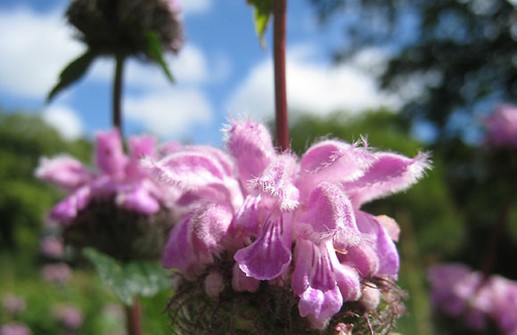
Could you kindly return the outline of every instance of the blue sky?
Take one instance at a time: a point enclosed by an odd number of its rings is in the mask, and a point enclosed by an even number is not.
[[[132,62],[125,69],[125,92],[123,104],[125,131],[129,133],[150,132],[164,139],[188,140],[195,143],[221,145],[220,129],[230,116],[263,120],[273,116],[273,90],[271,48],[262,50],[256,37],[252,21],[252,10],[244,0],[182,0],[183,16],[187,41],[178,57],[169,56],[167,60],[177,82],[171,86],[156,67]],[[64,0],[3,0],[0,5],[0,106],[7,110],[20,109],[39,112],[66,137],[91,136],[96,130],[109,129],[110,123],[112,61],[108,59],[97,61],[82,81],[62,93],[49,105],[45,105],[45,96],[56,80],[61,69],[84,50],[84,46],[72,38],[73,30],[64,23],[63,14],[68,2]],[[330,64],[330,51],[341,38],[341,32],[337,25],[318,27],[313,11],[305,0],[291,0],[288,9],[288,40],[287,44],[288,82],[288,103],[293,110],[304,110],[323,115],[338,109],[344,109],[354,113],[367,108],[383,105],[395,107],[401,102],[399,97],[388,96],[377,91],[372,77],[365,69],[373,69],[385,59],[382,51],[373,49],[363,52],[349,63],[337,67]],[[266,43],[271,47],[270,28]]]

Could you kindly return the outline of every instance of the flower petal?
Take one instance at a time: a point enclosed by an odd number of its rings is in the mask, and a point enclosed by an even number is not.
[[[356,211],[356,215],[358,227],[361,232],[366,235],[365,240],[369,241],[375,252],[379,262],[379,268],[376,274],[382,274],[396,277],[399,271],[400,261],[397,249],[393,241],[385,229],[374,216],[364,212]]]
[[[125,170],[127,178],[132,179],[142,179],[147,175],[145,170],[141,167],[140,161],[143,157],[148,156],[152,156],[155,151],[155,138],[151,136],[140,136],[138,137],[133,137],[128,140],[128,144],[130,155],[129,160],[126,166]]]
[[[347,182],[343,184],[354,204],[358,208],[363,204],[372,200],[384,197],[390,194],[405,190],[423,176],[426,170],[430,168],[427,154],[421,153],[412,159],[401,155],[390,153],[377,153],[376,160],[369,168],[362,177],[354,181]]]
[[[273,198],[277,201],[281,211],[290,211],[294,209],[298,206],[298,189],[293,185],[294,177],[296,170],[296,162],[294,157],[288,154],[276,156],[259,177],[250,182],[256,190]]]
[[[239,178],[246,187],[246,181],[259,177],[275,155],[275,151],[272,142],[271,135],[264,125],[247,121],[242,121],[238,122],[233,122],[226,130],[226,145],[229,152],[236,160]]]
[[[300,316],[309,318],[312,327],[316,329],[324,329],[332,317],[339,312],[343,304],[343,300],[340,292],[337,286],[334,289],[323,291],[315,289],[309,287],[300,297],[300,300],[298,306],[299,308]]]
[[[80,210],[84,209],[89,204],[91,197],[91,191],[89,187],[85,186],[79,189],[65,198],[53,207],[50,213],[50,219],[66,224],[75,218]]]
[[[141,183],[134,185],[125,192],[121,192],[116,195],[115,201],[117,205],[126,209],[138,212],[144,214],[148,215],[153,214],[159,211],[160,207],[159,203],[149,192]]]
[[[256,292],[259,287],[260,281],[254,278],[246,276],[246,274],[242,271],[237,263],[235,263],[232,270],[232,287],[235,291],[240,292],[248,291],[249,292]]]
[[[125,167],[127,160],[123,150],[123,147],[119,131],[115,129],[110,131],[101,132],[96,135],[95,158],[96,164],[103,173],[116,177],[123,177]]]
[[[35,176],[42,180],[56,185],[67,191],[72,191],[82,186],[90,181],[93,177],[93,173],[86,168],[79,160],[67,155],[61,155],[50,159],[44,157],[40,158],[39,165],[35,171]]]
[[[316,243],[323,239],[338,237],[339,241],[344,245],[354,245],[359,243],[360,239],[360,233],[357,227],[353,208],[350,201],[345,193],[339,185],[326,182],[322,182],[312,191],[304,209],[297,219],[297,226],[300,230],[299,234],[306,238],[313,240]]]
[[[312,189],[322,181],[334,182],[332,181],[345,182],[354,180],[362,176],[364,172],[374,161],[374,157],[365,149],[352,144],[336,140],[325,140],[310,147],[302,157],[300,163],[300,177],[298,180],[297,186],[308,194],[308,190]]]
[[[264,224],[256,240],[250,245],[242,249],[238,250],[234,257],[235,261],[239,264],[241,270],[248,276],[260,280],[269,280],[278,276],[288,267],[291,260],[289,224],[284,224],[283,216],[275,216],[268,219]]]

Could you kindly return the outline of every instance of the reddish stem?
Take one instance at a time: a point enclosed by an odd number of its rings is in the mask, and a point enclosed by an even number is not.
[[[287,0],[274,0],[274,10],[273,14],[274,20],[273,24],[274,26],[274,70],[275,92],[275,107],[276,129],[276,136],[277,144],[282,151],[289,150],[289,137],[287,105],[286,82],[286,64],[285,60],[286,28],[286,18]]]
[[[141,326],[141,307],[139,298],[135,297],[134,301],[132,306],[126,306],[127,335],[142,335]]]

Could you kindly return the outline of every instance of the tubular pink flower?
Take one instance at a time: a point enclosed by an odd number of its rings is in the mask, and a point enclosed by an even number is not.
[[[409,158],[395,154],[374,152],[358,144],[350,144],[336,140],[322,141],[309,148],[299,162],[292,153],[275,153],[270,136],[264,126],[245,121],[232,123],[226,130],[226,145],[231,158],[219,150],[193,146],[181,149],[158,161],[147,159],[145,165],[155,179],[180,192],[178,207],[186,209],[184,219],[172,230],[163,258],[164,267],[177,269],[188,279],[192,280],[206,272],[208,266],[218,266],[214,261],[216,255],[226,254],[235,261],[232,271],[232,288],[236,291],[257,291],[260,281],[268,280],[271,285],[283,286],[290,282],[294,294],[300,298],[298,307],[301,316],[308,318],[314,328],[322,329],[341,308],[344,301],[357,301],[362,295],[362,283],[378,276],[396,278],[399,268],[399,257],[394,242],[398,239],[399,227],[393,220],[385,216],[375,217],[360,210],[362,203],[405,189],[418,180],[429,166],[426,155]],[[204,212],[222,205],[226,206],[224,232],[212,238],[213,231],[209,230],[203,235],[194,233],[195,228],[207,225],[196,219]],[[219,244],[220,248],[206,248],[210,241]]]
[[[156,214],[171,198],[175,198],[176,194],[169,192],[150,179],[148,170],[140,165],[143,156],[157,158],[154,138],[147,136],[129,138],[129,157],[124,154],[118,129],[99,133],[96,137],[95,150],[95,161],[98,167],[98,171],[91,170],[75,159],[65,155],[50,159],[42,158],[35,174],[38,178],[70,191],[68,195],[52,209],[50,215],[51,219],[66,224],[74,220],[80,211],[84,210],[93,201],[112,201],[121,208],[146,215]]]

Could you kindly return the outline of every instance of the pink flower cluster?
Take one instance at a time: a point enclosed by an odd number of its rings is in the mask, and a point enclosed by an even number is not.
[[[0,326],[0,335],[31,335],[32,333],[30,329],[24,324],[16,322],[11,322]]]
[[[226,287],[223,275],[217,265],[221,258],[229,255],[234,262],[231,283],[232,290],[255,292],[263,281],[271,285],[289,285],[299,300],[298,306],[300,315],[308,318],[314,328],[322,329],[341,308],[344,302],[360,300],[365,286],[374,277],[396,278],[399,268],[399,256],[394,242],[398,237],[398,225],[387,216],[374,216],[361,210],[364,203],[405,189],[417,181],[428,167],[426,156],[421,154],[412,159],[397,154],[371,151],[366,145],[351,144],[336,140],[325,140],[310,147],[300,159],[290,152],[277,153],[273,146],[270,134],[263,125],[249,122],[233,122],[226,131],[227,153],[214,148],[202,146],[186,146],[160,160],[146,159],[143,163],[157,180],[181,192],[177,205],[183,213],[181,221],[172,229],[162,257],[163,266],[177,270],[188,280],[204,278],[207,295],[217,297]]]
[[[494,147],[517,147],[517,107],[510,105],[499,105],[494,111],[494,112],[483,120],[484,125],[486,129],[485,144]]]
[[[473,329],[480,330],[485,328],[490,320],[495,323],[504,334],[511,335],[517,335],[517,282],[495,275],[485,278],[478,272],[474,272],[463,264],[444,264],[435,266],[429,269],[429,277],[431,288],[431,299],[434,306],[451,316],[463,318],[466,325]]]
[[[84,209],[94,200],[114,200],[119,207],[140,213],[149,215],[158,212],[160,208],[160,204],[164,199],[160,188],[147,177],[146,171],[140,167],[139,161],[142,156],[156,156],[154,138],[146,136],[129,138],[129,156],[125,155],[120,135],[117,130],[99,133],[96,137],[95,160],[98,170],[93,171],[74,158],[66,155],[62,155],[51,159],[42,158],[35,174],[38,178],[53,184],[69,192],[67,196],[53,208],[50,215],[52,220],[66,224],[70,222],[77,216],[78,212]]]

